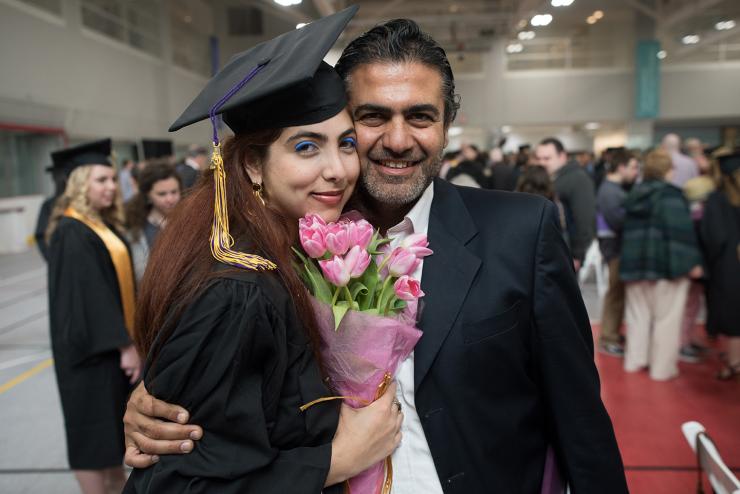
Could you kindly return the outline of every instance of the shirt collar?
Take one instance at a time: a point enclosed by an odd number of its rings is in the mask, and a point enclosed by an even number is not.
[[[402,221],[388,230],[388,237],[394,237],[400,235],[409,235],[415,233],[420,233],[427,234],[431,208],[434,195],[433,182],[426,189],[409,212],[406,215]]]

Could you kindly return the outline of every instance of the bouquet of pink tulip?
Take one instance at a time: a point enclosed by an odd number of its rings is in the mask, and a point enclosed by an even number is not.
[[[311,294],[320,334],[322,360],[334,389],[352,407],[365,406],[381,396],[401,362],[410,354],[422,333],[414,327],[419,298],[423,296],[419,281],[411,277],[423,258],[431,254],[426,236],[421,234],[408,235],[395,249],[366,220],[347,215],[335,223],[326,223],[318,215],[308,215],[299,222],[300,241],[304,252],[295,251],[302,263],[300,271]],[[384,466],[382,462],[349,480],[350,493],[355,494],[375,494],[390,491],[390,475],[385,481]],[[392,467],[389,457],[384,464],[390,471]]]

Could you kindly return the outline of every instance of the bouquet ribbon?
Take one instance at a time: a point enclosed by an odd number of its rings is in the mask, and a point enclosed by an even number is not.
[[[310,402],[305,404],[300,407],[301,413],[317,404],[330,401],[347,399],[359,402],[366,406],[370,404],[371,402],[360,397],[350,396],[331,396],[315,399]],[[381,494],[389,494],[393,483],[393,476],[392,457],[388,456],[385,460],[386,470],[386,477],[381,490]],[[391,374],[386,372],[383,379],[377,388],[375,397],[373,402],[383,396],[391,382],[392,378]],[[347,493],[351,494],[348,480],[346,483],[347,489]]]

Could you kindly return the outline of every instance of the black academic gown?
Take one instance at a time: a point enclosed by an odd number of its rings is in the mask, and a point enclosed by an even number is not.
[[[53,208],[58,196],[54,196],[46,199],[42,204],[38,216],[34,235],[37,246],[44,260],[48,262],[48,247],[45,238],[46,231]]]
[[[53,235],[49,247],[49,308],[52,349],[65,422],[69,464],[72,469],[99,469],[122,465],[124,451],[122,419],[129,390],[128,380],[120,367],[120,353],[118,349],[131,343],[126,331],[115,269],[107,249],[101,239],[83,223],[75,219],[62,217]]]
[[[227,273],[215,281],[187,307],[171,334],[160,333],[166,340],[153,361],[148,361],[144,380],[149,391],[158,398],[184,406],[191,412],[191,422],[202,426],[205,432],[191,454],[162,456],[159,462],[147,469],[133,471],[124,493],[279,493],[316,494],[321,492],[330,466],[332,439],[338,423],[338,403],[332,402],[319,404],[302,413],[299,406],[320,397],[330,395],[323,382],[307,338],[302,329],[288,293],[275,274],[244,271]],[[341,484],[323,492],[341,492]]]
[[[732,206],[723,192],[715,191],[709,197],[706,203],[701,224],[701,237],[703,242],[708,273],[707,294],[707,326],[710,333],[714,334],[718,333],[733,337],[740,337],[740,265],[740,208]]]

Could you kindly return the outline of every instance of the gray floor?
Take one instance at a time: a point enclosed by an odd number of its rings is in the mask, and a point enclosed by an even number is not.
[[[47,364],[51,356],[49,343],[45,263],[34,250],[24,254],[0,256],[0,446],[0,494],[34,494],[38,493],[77,494],[79,490],[75,480],[67,465],[63,422],[53,368]],[[587,282],[582,289],[592,320],[598,314],[599,304],[594,283]],[[46,364],[42,370],[24,379],[28,372]]]
[[[75,494],[80,491],[67,465],[63,424],[53,369],[47,362],[51,355],[49,345],[45,264],[35,251],[24,254],[0,256],[0,388],[0,450],[0,493],[15,494],[38,493]],[[41,365],[44,369],[11,387],[11,381],[19,381],[24,374]]]

